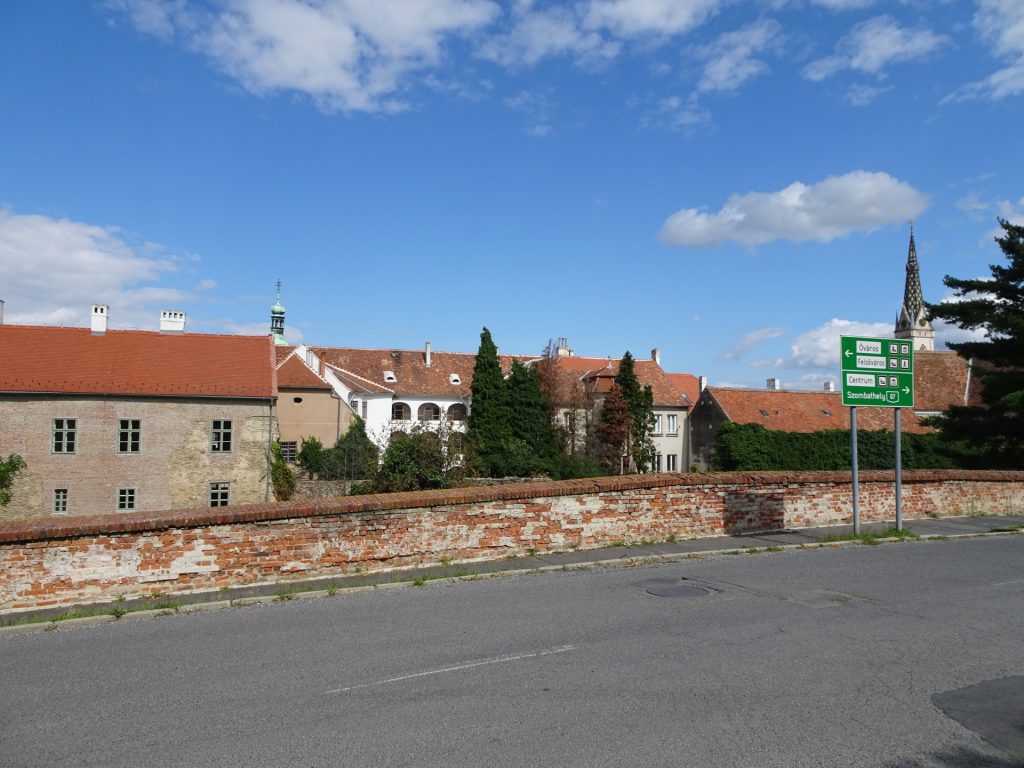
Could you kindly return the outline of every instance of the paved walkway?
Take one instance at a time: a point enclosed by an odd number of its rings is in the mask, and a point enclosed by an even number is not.
[[[397,569],[380,572],[263,584],[213,592],[168,595],[184,611],[320,595],[329,589],[331,593],[347,589],[399,585],[448,578],[461,578],[510,572],[524,572],[601,564],[605,565],[743,550],[817,544],[827,537],[852,533],[852,525],[837,526],[735,535],[569,551]],[[936,536],[956,536],[1024,532],[1024,515],[1008,515],[904,520],[904,528],[923,537]],[[72,609],[63,607],[0,616],[0,631],[4,624],[14,621],[22,622],[28,617],[43,619],[65,615]],[[139,617],[151,613],[145,600],[130,600],[113,604],[109,602],[97,606],[102,610],[113,608],[129,612],[126,617]],[[862,532],[883,531],[892,527],[892,522],[862,524]],[[94,620],[111,620],[113,616],[103,615]]]

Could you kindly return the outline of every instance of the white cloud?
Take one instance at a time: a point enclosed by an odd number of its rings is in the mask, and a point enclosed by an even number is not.
[[[747,334],[727,352],[720,356],[719,360],[725,361],[738,360],[751,349],[762,342],[781,336],[785,333],[785,329],[774,327],[766,327],[751,332]]]
[[[698,92],[728,91],[735,90],[748,80],[767,70],[767,65],[754,56],[765,51],[779,48],[782,28],[779,23],[771,19],[762,19],[734,31],[722,34],[712,43],[695,48],[696,55],[705,62],[702,77],[697,87]]]
[[[856,84],[848,88],[844,96],[845,101],[853,106],[869,106],[879,95],[891,89],[887,87],[880,87],[861,84]]]
[[[199,322],[195,324],[207,331],[226,333],[234,335],[267,335],[270,331],[269,322],[255,322],[239,323],[227,318],[223,318]],[[284,336],[287,342],[292,345],[298,345],[304,343],[304,335],[301,330],[286,323],[284,330]]]
[[[219,67],[254,93],[295,90],[309,95],[326,111],[397,111],[407,106],[397,95],[409,74],[440,62],[444,44],[450,37],[469,34],[490,23],[499,14],[499,6],[489,0],[236,0],[211,13],[172,13],[170,8],[183,5],[177,1],[117,0],[117,4],[141,31],[166,37],[167,25],[187,36],[191,44],[211,57]],[[163,17],[155,9],[165,9]]]
[[[653,107],[646,112],[641,121],[641,127],[649,129],[660,128],[666,128],[674,131],[687,132],[691,131],[696,127],[710,121],[710,114],[700,106],[695,96],[691,95],[687,100],[677,96],[672,96],[659,99]]]
[[[982,80],[967,84],[945,98],[943,103],[982,98],[997,100],[1024,93],[1024,4],[1017,0],[978,0],[978,9],[973,20],[973,25],[982,38],[991,45],[994,55],[1009,61],[1007,66],[994,72]]]
[[[877,0],[811,0],[813,4],[835,11],[853,10],[868,7],[874,4]]]
[[[812,185],[796,182],[781,190],[769,193],[754,192],[731,196],[716,214],[695,208],[683,209],[671,215],[661,228],[660,237],[666,244],[694,247],[718,245],[730,241],[754,246],[780,239],[801,242],[812,240],[826,242],[856,231],[870,230],[918,216],[928,206],[926,197],[910,185],[882,172],[855,171],[841,176],[833,176]]]
[[[217,282],[212,279],[201,279],[198,283],[194,289],[204,291],[209,290],[214,290],[217,286]]]
[[[888,337],[892,335],[894,324],[861,322],[841,319],[834,319],[798,336],[791,345],[791,353],[788,357],[771,360],[760,360],[753,364],[754,367],[809,368],[824,368],[835,369],[839,368],[840,352],[840,336]]]
[[[547,56],[572,55],[582,64],[597,65],[609,61],[617,55],[621,47],[619,42],[606,40],[599,32],[582,29],[577,14],[570,8],[557,7],[542,11],[528,11],[519,14],[511,30],[507,33],[492,36],[480,46],[477,53],[480,57],[497,62],[507,67],[532,66]]]
[[[523,130],[526,135],[538,138],[551,134],[553,130],[550,114],[551,110],[551,101],[550,94],[546,92],[532,92],[523,90],[514,96],[505,99],[504,103],[509,107],[521,113],[525,116],[527,123]]]
[[[88,325],[91,303],[105,303],[111,306],[111,324],[116,327],[158,327],[159,310],[178,305],[189,299],[189,294],[170,287],[151,285],[176,270],[175,260],[161,255],[150,245],[131,245],[118,229],[39,215],[21,215],[0,207],[0,272],[4,277],[7,321],[24,324]]]
[[[626,38],[640,36],[667,36],[685,33],[707,21],[724,4],[724,0],[591,0],[586,14],[585,23],[588,28],[606,28],[616,35]]]
[[[949,38],[926,29],[910,29],[902,26],[890,16],[882,15],[865,21],[855,26],[852,31],[838,42],[832,55],[810,62],[802,71],[803,77],[815,81],[821,81],[845,69],[876,75],[883,77],[885,67],[893,63],[913,60],[925,56],[949,42]]]

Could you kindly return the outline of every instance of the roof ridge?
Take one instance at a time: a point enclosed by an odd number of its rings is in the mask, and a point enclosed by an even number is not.
[[[326,362],[325,365],[330,368],[343,373],[354,378],[384,389],[395,395],[395,390],[373,380],[362,376],[339,366]]]

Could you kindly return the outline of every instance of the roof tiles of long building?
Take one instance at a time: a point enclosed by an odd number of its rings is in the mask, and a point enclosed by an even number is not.
[[[248,398],[273,398],[276,394],[274,351],[269,336],[245,336],[115,330],[96,335],[86,328],[0,325],[0,392],[105,395]]]
[[[915,411],[944,411],[951,405],[980,405],[980,378],[971,374],[967,361],[955,353],[946,351],[915,351],[914,356],[914,369]]]
[[[329,383],[318,376],[297,356],[292,355],[279,364],[277,370],[277,380],[279,388],[323,389],[328,390],[332,389]]]
[[[836,429],[842,430],[850,428],[850,409],[842,404],[840,393],[783,390],[779,391],[721,387],[708,387],[705,392],[716,401],[731,422],[742,424],[759,424],[768,429],[790,432],[811,432]],[[859,406],[857,412],[859,430],[892,430],[894,426],[893,409]],[[919,433],[931,432],[910,409],[903,409],[901,420],[901,431]]]
[[[594,394],[606,394],[610,389],[612,379],[618,374],[619,360],[606,358],[589,358],[573,356],[554,357],[559,377],[558,385],[560,398],[567,403],[566,392],[570,391],[574,380],[586,381]],[[642,386],[651,386],[655,405],[662,407],[688,407],[691,403],[686,396],[672,381],[657,362],[643,359],[634,361],[634,370],[638,380]]]
[[[367,392],[382,393],[391,392],[398,396],[442,396],[458,398],[469,396],[476,354],[432,351],[430,355],[431,364],[427,367],[425,350],[404,350],[313,347],[314,352],[341,377]],[[527,361],[533,358],[527,356],[501,355],[498,359],[506,375],[511,369],[513,360]]]
[[[697,376],[691,374],[681,373],[667,373],[666,375],[672,384],[687,397],[690,402],[695,404],[700,396],[700,382]]]

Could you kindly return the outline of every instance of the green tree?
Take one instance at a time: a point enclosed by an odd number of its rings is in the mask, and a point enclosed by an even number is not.
[[[365,423],[357,416],[350,425],[345,434],[338,439],[333,447],[323,452],[320,459],[319,478],[327,480],[364,480],[372,478],[377,469],[379,450],[366,434]]]
[[[513,441],[520,443],[525,450],[525,459],[513,474],[528,475],[540,471],[551,474],[559,455],[562,451],[558,437],[551,420],[551,408],[542,391],[539,372],[533,367],[528,367],[514,360],[508,382],[510,413],[510,424]]]
[[[10,454],[6,459],[0,460],[0,506],[7,506],[10,502],[12,498],[11,489],[16,475],[27,466],[24,460],[20,455],[14,454]]]
[[[972,455],[978,466],[993,468],[1019,468],[1024,466],[1024,315],[1024,227],[999,219],[1003,234],[994,239],[1008,260],[1008,265],[990,265],[991,278],[960,279],[947,275],[943,283],[954,290],[955,301],[926,305],[932,318],[944,320],[963,329],[984,332],[984,339],[947,344],[962,357],[975,360],[974,373],[981,378],[983,406],[953,406],[943,415],[934,419],[942,440],[967,461]]]
[[[629,441],[632,430],[632,417],[627,403],[616,381],[612,386],[604,400],[596,432],[597,433],[599,460],[609,473],[621,474],[626,468],[625,463],[628,458]]]
[[[322,443],[315,437],[310,437],[302,440],[301,446],[296,458],[297,463],[305,472],[310,479],[315,479],[320,473],[322,468],[324,449]]]
[[[398,492],[450,487],[450,481],[446,472],[447,461],[441,436],[430,430],[415,427],[410,433],[395,432],[392,436],[372,483],[373,490],[380,492]]]
[[[653,406],[653,393],[650,386],[641,386],[635,372],[634,359],[628,350],[621,359],[615,380],[627,405],[630,415],[630,429],[627,450],[632,470],[644,473],[651,466],[655,452],[652,437],[654,419]]]
[[[497,477],[508,475],[507,455],[512,439],[511,420],[508,385],[503,376],[495,345],[487,327],[482,329],[480,345],[476,356],[471,390],[472,396],[471,408],[467,420],[467,439],[470,450],[478,464],[478,469],[488,476]]]
[[[280,443],[276,441],[271,445],[271,481],[275,499],[279,501],[286,501],[292,497],[296,488],[296,479],[284,458]]]

